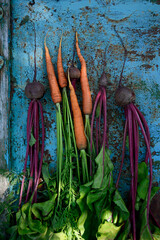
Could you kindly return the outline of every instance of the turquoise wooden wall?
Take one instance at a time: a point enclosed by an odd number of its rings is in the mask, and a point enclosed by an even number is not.
[[[47,43],[56,69],[57,52],[60,38],[63,31],[62,54],[65,71],[68,65],[71,61],[73,52],[74,32],[77,31],[79,35],[79,44],[83,55],[87,63],[89,81],[93,99],[95,98],[98,88],[98,80],[102,72],[102,60],[105,47],[108,46],[106,71],[109,77],[107,89],[108,101],[108,111],[109,143],[112,154],[112,158],[115,168],[115,176],[117,176],[118,167],[120,166],[123,131],[124,125],[124,117],[123,110],[116,106],[114,100],[114,92],[117,86],[123,62],[123,49],[113,30],[113,25],[115,25],[122,38],[129,53],[125,66],[123,83],[133,88],[136,94],[136,104],[145,116],[149,126],[151,135],[151,147],[154,169],[154,176],[153,180],[154,184],[160,184],[160,77],[160,1],[132,0],[45,0],[35,0],[35,4],[30,6],[28,0],[24,1],[20,0],[11,0],[11,39],[10,44],[11,55],[10,66],[11,80],[10,97],[11,101],[10,114],[10,154],[7,161],[10,168],[18,172],[22,171],[24,163],[26,144],[26,126],[27,112],[29,101],[24,94],[24,90],[28,81],[32,81],[34,73],[34,37],[33,26],[30,20],[35,22],[37,38],[37,80],[44,84],[46,89],[45,96],[41,99],[44,109],[45,126],[46,130],[45,149],[45,160],[51,163],[51,168],[55,167],[56,157],[56,136],[55,113],[55,107],[51,100],[45,65],[43,40],[48,32]],[[123,174],[120,183],[122,190],[126,191],[129,187],[129,160],[126,156]],[[143,139],[142,139],[140,157],[143,161],[144,155]],[[80,66],[76,55],[76,63]]]

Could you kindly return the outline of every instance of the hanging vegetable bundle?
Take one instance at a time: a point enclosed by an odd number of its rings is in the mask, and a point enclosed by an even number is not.
[[[116,188],[118,188],[119,181],[122,170],[125,154],[126,138],[128,133],[129,145],[130,166],[131,172],[131,221],[133,240],[140,239],[153,239],[151,231],[149,222],[150,204],[151,199],[159,188],[152,188],[152,173],[153,175],[152,166],[152,160],[150,146],[150,135],[148,126],[146,121],[144,117],[137,107],[134,105],[135,97],[134,91],[122,85],[122,79],[123,71],[125,63],[127,56],[127,51],[120,36],[114,26],[117,37],[119,38],[124,49],[124,61],[119,83],[118,87],[115,94],[115,100],[118,105],[124,107],[125,117],[126,118],[125,123],[123,142],[122,155],[121,165],[116,185]],[[139,161],[139,128],[140,128],[145,141],[146,147],[146,154],[145,159],[142,163],[138,163]],[[148,167],[148,160],[149,162],[149,170]],[[149,173],[149,179],[147,178]]]
[[[104,163],[105,147],[109,148],[108,144],[107,131],[107,99],[106,92],[107,80],[105,72],[104,68],[100,79],[99,86],[99,90],[97,95],[95,99],[95,103],[93,109],[92,117],[91,122],[91,134],[90,145],[91,153],[94,152],[93,135],[94,120],[96,116],[96,152],[97,156],[99,152],[99,147],[102,148],[103,148],[103,174],[104,172]],[[90,172],[92,176],[92,155],[94,158],[95,153],[90,155]],[[103,136],[101,140],[101,118],[104,117],[103,126]],[[105,48],[104,58],[104,62],[103,64],[105,69],[106,63],[106,50]]]
[[[107,99],[106,92],[107,80],[106,75],[104,69],[99,84],[99,91],[96,97],[95,103],[93,109],[91,124],[91,128],[90,147],[91,151],[90,160],[90,169],[91,181],[81,186],[80,187],[80,197],[77,201],[81,211],[81,215],[78,222],[78,226],[84,239],[96,239],[100,240],[105,239],[124,239],[128,234],[129,228],[128,221],[129,213],[119,193],[116,189],[113,182],[113,165],[110,159],[110,151],[108,148],[108,141],[106,133],[107,131]],[[96,153],[93,154],[93,133],[94,121],[96,115]],[[101,136],[100,127],[102,127],[103,131],[102,139]],[[123,228],[122,236],[120,232]],[[103,127],[101,126],[103,122]],[[96,157],[94,158],[94,154]]]
[[[30,174],[29,178],[30,178],[28,185],[27,193],[25,202],[27,202],[32,194],[33,194],[32,198],[33,198],[32,202],[36,202],[37,198],[37,188],[40,181],[41,172],[43,160],[44,148],[44,121],[42,103],[38,100],[43,97],[44,93],[44,86],[39,82],[37,82],[36,77],[36,70],[37,72],[36,65],[36,34],[35,29],[34,27],[35,36],[35,40],[34,61],[35,68],[34,71],[34,77],[33,82],[27,84],[25,89],[25,93],[28,98],[32,100],[31,101],[29,105],[27,120],[27,147],[24,167],[24,171],[23,169],[24,175],[22,181],[20,193],[19,203],[19,207],[21,206],[24,186],[26,170],[27,168],[28,156],[30,160]],[[40,129],[39,128],[40,123],[39,125],[40,116],[41,116],[42,130],[42,135],[41,152],[40,161],[39,158],[39,133]],[[39,117],[39,113],[40,111],[40,115]]]
[[[57,62],[57,66],[58,78],[59,84],[62,89],[62,107],[63,117],[61,114],[61,107],[59,102],[58,107],[58,113],[61,117],[57,121],[57,168],[56,172],[58,172],[59,176],[57,180],[57,184],[59,191],[58,195],[58,199],[55,210],[52,220],[53,227],[52,231],[62,235],[62,239],[73,239],[77,235],[81,240],[80,234],[78,228],[75,223],[78,217],[78,211],[76,203],[76,197],[78,189],[77,187],[81,180],[79,163],[77,147],[82,149],[82,141],[78,142],[77,139],[77,133],[73,124],[70,109],[67,93],[67,79],[64,72],[63,68],[62,59],[61,45],[62,41],[62,37],[61,37],[59,46]],[[50,87],[52,99],[54,99],[56,92],[52,92],[55,90],[55,83],[51,84],[52,78],[51,80],[50,72],[51,72],[50,68],[54,69],[50,58],[50,63],[52,66],[48,67],[47,56],[46,58],[46,62],[48,78],[50,83]],[[54,73],[54,77],[56,81],[56,86],[59,88],[57,81]],[[45,48],[46,52],[49,52],[47,47],[45,43]],[[60,136],[61,140],[60,146],[58,140]],[[73,108],[73,117],[75,112]],[[76,169],[75,166],[75,161],[76,159]],[[82,150],[84,153],[85,151],[83,148]],[[58,127],[58,126],[60,127],[60,132]],[[63,145],[63,148],[59,148]],[[59,153],[61,155],[59,158]],[[75,122],[78,123],[78,121]]]
[[[113,178],[113,171],[114,167],[110,158],[110,153],[107,132],[107,96],[106,92],[107,84],[107,79],[105,71],[106,61],[106,49],[104,55],[104,65],[103,72],[99,81],[99,90],[94,102],[93,113],[92,110],[92,101],[87,74],[87,70],[86,63],[81,53],[78,42],[78,36],[76,32],[76,45],[77,54],[81,64],[81,71],[77,70],[73,65],[69,68],[66,76],[63,68],[62,59],[62,36],[59,45],[57,62],[58,82],[55,73],[48,47],[45,39],[44,43],[47,73],[50,87],[51,97],[56,107],[57,131],[57,165],[56,174],[51,177],[45,163],[42,167],[44,148],[44,125],[42,105],[39,100],[44,95],[44,89],[43,85],[36,81],[36,39],[35,42],[35,72],[34,79],[32,83],[27,84],[25,91],[27,97],[31,99],[28,111],[27,128],[27,147],[24,170],[24,176],[22,182],[19,203],[21,208],[28,154],[30,158],[30,177],[26,196],[25,203],[16,215],[17,225],[12,234],[12,238],[23,239],[77,240],[86,240],[95,239],[100,240],[109,239],[126,240],[129,236],[134,240],[153,239],[152,228],[155,232],[156,226],[152,225],[150,228],[149,217],[150,212],[154,218],[150,208],[150,202],[156,192],[160,188],[152,188],[152,163],[150,147],[150,136],[148,126],[142,114],[134,104],[135,98],[134,92],[128,88],[123,86],[121,82],[124,67],[127,55],[127,51],[120,36],[115,28],[115,31],[122,44],[125,51],[125,57],[121,74],[118,88],[115,95],[115,99],[117,104],[124,107],[126,120],[125,125],[123,142],[122,159],[119,175],[115,186]],[[127,134],[129,139],[130,164],[131,168],[131,207],[130,214],[119,192],[118,187],[124,159]],[[147,147],[145,161],[139,164],[139,130],[139,126],[141,130]],[[80,76],[83,104],[83,112],[85,119],[85,125],[75,90],[75,82]],[[41,173],[41,169],[45,188],[43,195],[43,201],[37,202],[37,188],[40,181]],[[41,156],[39,153],[39,119],[41,114],[42,127]],[[69,81],[70,99],[70,104],[67,92],[67,87]],[[96,128],[96,137],[94,145],[94,124]],[[90,118],[91,112],[92,116],[90,125]],[[148,159],[150,168],[148,171]],[[131,237],[129,234],[132,229]],[[148,180],[148,172],[150,173]],[[129,220],[130,215],[131,225]]]
[[[46,239],[46,235],[48,229],[47,222],[50,215],[52,215],[57,194],[52,186],[52,196],[49,188],[48,193],[43,196],[43,192],[42,190],[43,202],[39,202],[39,196],[38,187],[43,186],[45,182],[41,179],[47,179],[44,175],[43,165],[44,145],[44,121],[42,105],[39,99],[43,97],[44,93],[44,87],[41,83],[36,81],[36,32],[35,34],[35,40],[34,63],[35,69],[33,82],[26,85],[25,92],[26,96],[31,100],[28,111],[27,124],[27,146],[23,176],[20,192],[19,205],[19,209],[15,216],[16,220],[16,225],[11,227],[9,230],[11,237],[10,239],[35,239],[39,238],[42,239]],[[29,168],[28,184],[27,191],[25,199],[25,203],[23,203],[23,193],[27,167],[28,157],[30,161]],[[42,136],[42,140],[39,139],[40,133],[40,118],[41,120]],[[13,219],[14,225],[15,223],[15,219]],[[41,152],[39,151],[41,146]],[[34,31],[35,33],[35,26]]]
[[[69,160],[70,164],[72,164],[72,160],[73,150],[75,153],[77,165],[77,169],[78,179],[80,182],[80,173],[79,164],[78,155],[75,138],[74,131],[74,129],[71,115],[69,103],[67,93],[67,88],[66,90],[67,84],[67,80],[66,76],[64,72],[62,61],[62,52],[61,50],[62,38],[61,36],[59,47],[57,60],[57,64],[58,78],[59,84],[62,89],[62,105],[63,115],[64,127],[65,139],[65,143],[66,156],[67,158],[69,152]],[[70,169],[70,182],[72,178],[72,169]],[[73,148],[72,146],[73,143]]]

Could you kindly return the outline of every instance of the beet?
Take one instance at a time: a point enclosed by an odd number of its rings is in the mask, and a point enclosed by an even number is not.
[[[135,100],[135,93],[133,92],[134,91],[126,87],[122,86],[120,86],[116,91],[115,96],[115,100],[117,105],[121,106],[125,106],[129,104],[134,102]]]
[[[25,94],[27,98],[32,99],[39,99],[43,97],[45,90],[44,85],[39,82],[35,82],[37,81],[30,83],[29,83],[26,85],[25,90]]]
[[[101,87],[106,87],[108,80],[105,72],[103,70],[103,72],[100,78],[99,85]]]
[[[134,104],[135,96],[134,92],[130,89],[122,85],[122,80],[123,72],[127,55],[127,50],[125,47],[122,39],[117,31],[114,25],[114,29],[118,38],[119,38],[124,49],[124,60],[120,77],[119,84],[115,94],[115,100],[117,105],[124,107],[125,118],[126,118],[125,122],[125,126],[123,139],[122,156],[121,164],[116,185],[116,189],[118,186],[122,170],[125,154],[126,138],[128,134],[129,146],[129,156],[130,160],[131,178],[131,224],[132,230],[133,240],[137,240],[137,228],[139,231],[139,227],[136,221],[136,202],[138,182],[138,173],[139,151],[139,128],[140,128],[145,141],[146,147],[146,153],[145,162],[147,165],[149,161],[149,183],[146,210],[147,208],[146,225],[152,239],[153,239],[149,223],[150,201],[151,197],[152,179],[153,170],[152,169],[152,160],[150,146],[150,135],[148,126],[146,121],[143,115],[139,110]]]
[[[23,177],[21,185],[19,201],[19,208],[21,207],[24,187],[26,171],[27,169],[28,159],[30,162],[30,176],[28,184],[27,192],[26,196],[25,203],[29,201],[30,196],[32,196],[32,203],[35,203],[37,200],[37,190],[39,183],[39,182],[41,175],[44,151],[44,144],[45,134],[44,123],[43,108],[41,103],[38,99],[42,98],[44,94],[45,90],[44,86],[39,82],[37,82],[36,77],[37,70],[36,65],[36,38],[35,23],[33,23],[35,39],[34,62],[34,75],[33,82],[27,84],[25,88],[25,94],[31,101],[29,105],[27,120],[27,146],[24,166],[23,173]],[[40,142],[40,124],[41,126],[41,145]],[[41,125],[40,122],[40,117],[41,119]]]
[[[71,81],[73,79],[79,79],[80,77],[80,71],[77,67],[71,66],[69,69],[69,73]],[[67,70],[67,72],[68,72],[68,71]]]

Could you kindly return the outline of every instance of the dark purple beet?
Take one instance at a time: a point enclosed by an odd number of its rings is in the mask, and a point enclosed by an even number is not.
[[[71,66],[69,69],[70,79],[79,79],[80,77],[80,71],[77,67]],[[68,76],[68,72],[67,70],[67,74]]]
[[[135,100],[135,93],[130,89],[126,87],[122,86],[120,86],[116,91],[115,96],[115,100],[117,105],[121,106],[125,106],[129,104],[134,102]]]
[[[25,90],[25,94],[27,98],[32,99],[39,99],[43,97],[45,90],[44,86],[39,82],[35,82],[37,81],[30,83],[29,83],[26,85]]]
[[[107,83],[107,79],[108,80],[105,72],[103,70],[103,72],[100,78],[99,85],[101,87],[106,87]]]

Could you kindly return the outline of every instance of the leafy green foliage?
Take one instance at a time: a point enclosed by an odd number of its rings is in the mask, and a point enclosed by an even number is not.
[[[1,231],[0,235],[0,239],[6,239],[6,234],[5,234],[8,230],[11,224],[13,224],[13,221],[12,223],[14,213],[17,211],[18,207],[17,208],[19,189],[20,191],[20,185],[22,177],[22,173],[20,174],[18,174],[13,171],[9,171],[6,169],[0,169],[0,174],[8,180],[9,187],[4,194],[3,198],[0,202],[0,214],[1,218],[0,225]]]
[[[50,200],[44,202],[38,203],[34,203],[31,208],[32,213],[33,213],[36,218],[41,219],[47,220],[48,218],[52,216],[54,209],[55,202],[57,195],[55,192]]]
[[[96,118],[98,118],[100,114],[100,103],[98,103],[96,109]]]
[[[80,187],[80,196],[77,202],[81,211],[81,215],[78,221],[78,226],[84,239],[88,240],[91,239],[95,239],[95,236],[97,236],[97,239],[115,239],[120,232],[121,228],[125,226],[126,222],[128,227],[125,228],[125,237],[129,234],[130,227],[128,224],[129,213],[119,193],[115,188],[113,182],[113,174],[112,176],[113,169],[113,165],[110,159],[110,151],[107,149],[105,149],[104,156],[104,173],[103,170],[103,147],[95,160],[97,166],[97,170],[92,181]],[[124,239],[122,235],[121,239]],[[92,229],[92,231],[89,230]]]
[[[92,188],[98,188],[102,187],[102,188],[106,186],[109,182],[111,180],[109,176],[112,172],[113,170],[113,165],[110,159],[110,152],[107,148],[104,152],[104,167],[103,164],[103,147],[102,147],[99,154],[98,155],[95,160],[95,161],[97,165],[97,170],[94,176]],[[104,170],[104,175],[103,172],[103,168]],[[105,182],[108,181],[107,183]]]
[[[153,231],[153,239],[155,240],[159,240],[160,238],[160,229],[154,225],[152,224],[150,224],[151,230],[152,233]]]
[[[63,190],[60,199],[60,203],[61,204],[57,205],[57,188],[56,179],[55,175],[51,176],[49,172],[48,165],[44,162],[42,169],[42,174],[44,182],[42,184],[42,189],[37,196],[44,198],[39,202],[32,204],[32,196],[28,202],[22,205],[22,206],[16,214],[16,225],[12,226],[9,230],[11,240],[18,239],[22,239],[26,240],[33,239],[41,240],[50,239],[68,239],[83,239],[77,226],[78,219],[80,214],[78,206],[76,203],[76,199],[78,198],[77,191],[78,186],[77,181],[73,180],[72,183],[72,187],[70,187],[67,179],[66,175],[62,174],[62,176],[66,176],[62,179],[63,184],[62,189]],[[68,207],[69,195],[73,196],[71,197],[72,201],[69,209]],[[66,171],[66,169],[63,170]]]
[[[97,236],[97,240],[102,240],[115,239],[117,235],[121,228],[121,226],[117,226],[113,223],[105,221],[104,223],[100,224],[98,229]]]
[[[137,216],[136,221],[138,230],[138,238],[141,240],[146,240],[144,239],[150,240],[154,239],[153,238],[151,233],[149,224],[147,220],[147,207],[148,191],[149,185],[148,172],[148,168],[145,162],[143,162],[138,165],[138,179],[137,194],[135,207],[137,212],[136,214]],[[156,187],[153,187],[151,191],[151,197],[150,202],[156,193],[160,188]],[[159,237],[160,239],[160,234]]]
[[[33,131],[31,133],[29,144],[31,147],[36,143],[36,139],[34,138]]]

